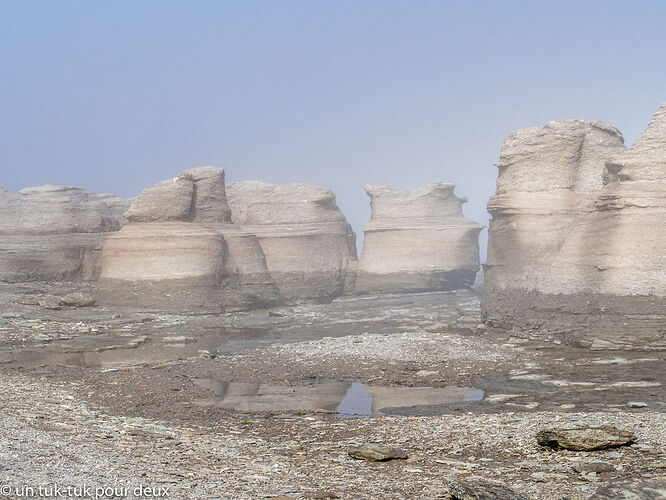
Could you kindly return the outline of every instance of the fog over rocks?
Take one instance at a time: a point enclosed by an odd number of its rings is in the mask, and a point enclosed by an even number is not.
[[[244,181],[225,186],[224,169],[199,166],[147,188],[133,201],[69,186],[39,186],[15,192],[0,188],[0,281],[15,283],[85,281],[95,284],[95,298],[102,307],[200,314],[259,308],[302,301],[326,302],[342,295],[422,292],[471,287],[479,266],[478,236],[482,226],[462,216],[465,199],[454,195],[455,185],[438,181],[413,190],[399,190],[386,186],[366,185],[372,210],[360,259],[356,256],[355,236],[332,191],[324,187]],[[508,328],[522,334],[558,337],[575,344],[595,348],[663,348],[666,316],[666,105],[662,105],[634,146],[627,148],[617,128],[598,122],[563,120],[510,133],[500,151],[496,194],[487,202],[491,216],[482,317],[489,325]]]

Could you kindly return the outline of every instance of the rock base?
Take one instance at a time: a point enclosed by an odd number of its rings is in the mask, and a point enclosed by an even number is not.
[[[398,272],[382,274],[362,273],[356,279],[355,294],[400,293],[435,291],[443,291],[469,287],[474,284],[477,272],[475,266],[470,268],[447,271]]]
[[[556,337],[573,346],[603,350],[616,349],[666,350],[666,299],[652,296],[621,296],[598,294],[583,294],[561,295],[527,292],[519,289],[489,290],[487,281],[482,306],[482,318],[489,326],[510,329],[518,336]]]

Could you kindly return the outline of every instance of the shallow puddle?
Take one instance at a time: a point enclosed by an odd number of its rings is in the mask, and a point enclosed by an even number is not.
[[[195,403],[202,406],[211,406],[246,412],[305,411],[317,411],[334,413],[338,417],[359,418],[384,415],[383,408],[413,408],[413,413],[418,415],[418,407],[425,405],[436,405],[479,400],[483,399],[483,391],[479,389],[453,386],[440,388],[428,387],[404,387],[369,385],[358,382],[326,380],[300,385],[276,385],[220,381],[216,379],[192,379],[195,384],[214,393],[214,397]]]

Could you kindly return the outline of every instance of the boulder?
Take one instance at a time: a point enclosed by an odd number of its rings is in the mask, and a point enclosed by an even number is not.
[[[354,271],[356,260],[355,235],[336,203],[334,194],[329,189],[301,184],[277,185],[254,181],[231,183],[227,188],[232,221],[244,230],[256,236],[265,255],[267,267],[281,294],[290,299],[329,300],[344,293],[345,287]]]
[[[372,214],[364,229],[364,244],[358,267],[355,289],[355,293],[387,293],[444,290],[470,286],[474,283],[479,264],[478,234],[484,227],[462,216],[462,206],[466,199],[455,196],[453,184],[438,182],[413,190],[399,190],[384,186],[365,186],[371,201]]]
[[[536,439],[539,445],[556,449],[564,449],[578,451],[592,451],[618,447],[632,444],[636,438],[634,434],[630,432],[617,429],[611,426],[605,426],[601,427],[588,427],[562,428],[543,430],[536,434]]]
[[[204,167],[184,171],[175,178],[162,182],[143,191],[127,212],[129,223],[106,240],[103,249],[101,277],[97,285],[97,295],[101,304],[125,307],[147,311],[165,311],[196,314],[274,305],[280,298],[266,267],[264,255],[256,237],[231,223],[230,210],[226,200],[223,169]]]
[[[23,189],[15,194],[5,189],[0,189],[0,281],[14,282],[95,279],[99,274],[99,257],[104,236],[118,230],[126,220],[119,214],[128,208],[130,202],[113,196],[93,193],[77,187],[48,185]]]
[[[488,324],[522,331],[537,331],[543,334],[562,333],[568,342],[584,346],[603,343],[633,348],[665,348],[666,344],[661,337],[666,325],[666,231],[663,226],[666,209],[666,107],[662,106],[644,133],[628,150],[618,129],[601,123],[572,120],[549,123],[545,126],[517,131],[506,137],[497,165],[499,170],[496,194],[489,200],[488,209],[491,215],[482,315]]]

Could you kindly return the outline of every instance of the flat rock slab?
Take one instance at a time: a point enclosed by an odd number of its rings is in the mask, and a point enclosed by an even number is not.
[[[75,292],[66,295],[62,297],[62,304],[73,307],[89,307],[95,305],[95,299],[89,294],[85,293]]]
[[[616,471],[615,467],[611,464],[601,461],[595,461],[573,467],[579,472],[607,473]]]
[[[397,447],[389,445],[373,444],[367,444],[358,447],[352,448],[348,451],[350,457],[371,461],[386,461],[396,459],[407,459],[408,457],[407,453]]]
[[[627,483],[613,484],[601,487],[589,500],[666,500],[666,483],[652,482],[634,482],[632,483]]]
[[[46,309],[57,310],[62,308],[62,302],[60,297],[50,296],[40,297],[38,300],[38,304],[42,307]]]
[[[449,488],[449,498],[452,500],[529,500],[529,497],[518,493],[503,483],[493,482],[470,478],[470,479],[453,483]]]
[[[555,449],[564,449],[576,451],[592,451],[618,447],[632,444],[636,439],[635,435],[627,431],[620,430],[611,426],[606,426],[602,427],[590,427],[564,428],[545,430],[541,431],[536,434],[536,440],[541,446],[548,447]]]

